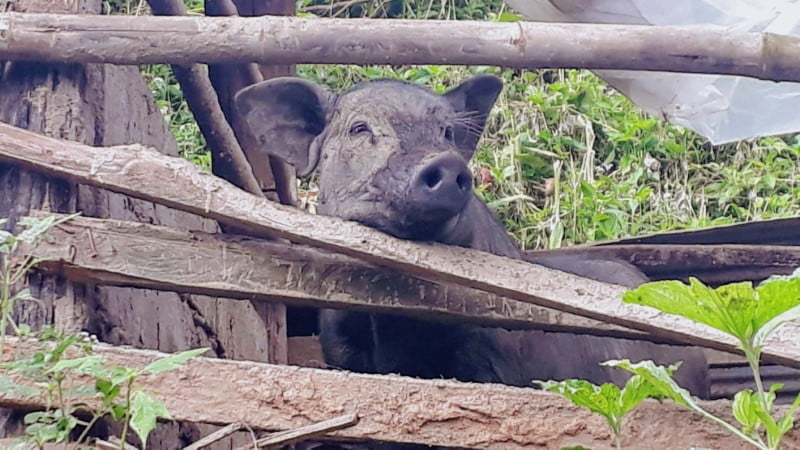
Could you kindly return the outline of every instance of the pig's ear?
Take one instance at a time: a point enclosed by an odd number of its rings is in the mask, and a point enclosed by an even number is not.
[[[310,175],[316,167],[319,159],[320,144],[318,138],[326,127],[328,113],[333,101],[333,95],[315,84],[298,78],[290,77],[282,77],[269,80],[247,87],[236,94],[234,101],[236,110],[245,120],[260,149],[272,155],[278,156],[296,168],[298,177],[304,177]]]
[[[453,107],[458,115],[454,125],[454,140],[459,149],[463,151],[468,158],[472,157],[484,128],[488,116],[503,87],[503,83],[499,78],[489,75],[479,75],[469,79],[457,87],[447,92],[443,95]]]

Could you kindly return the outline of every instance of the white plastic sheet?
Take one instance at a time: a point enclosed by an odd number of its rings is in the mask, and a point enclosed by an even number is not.
[[[757,137],[796,132],[800,131],[800,83],[778,83],[742,77],[654,72],[614,71],[594,71],[602,78],[647,112],[693,130],[717,144]],[[507,0],[510,5],[530,20],[539,21],[593,23],[671,25],[716,25],[739,31],[753,31],[800,36],[800,0]]]

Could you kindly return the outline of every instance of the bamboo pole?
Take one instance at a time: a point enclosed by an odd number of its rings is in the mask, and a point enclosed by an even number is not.
[[[800,39],[783,35],[731,31],[721,27],[676,27],[518,22],[514,23],[462,21],[424,21],[384,19],[317,19],[270,16],[249,18],[233,17],[160,17],[96,16],[2,13],[0,17],[0,59],[67,62],[129,64],[168,63],[176,64],[257,62],[275,64],[309,63],[330,64],[426,64],[489,65],[518,68],[576,68],[662,71],[737,75],[779,81],[800,81]]]

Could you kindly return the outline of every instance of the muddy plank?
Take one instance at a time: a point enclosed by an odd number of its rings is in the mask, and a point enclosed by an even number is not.
[[[139,386],[161,399],[176,420],[218,424],[237,422],[262,430],[288,430],[351,413],[359,417],[356,425],[331,434],[333,438],[347,440],[375,440],[472,448],[515,449],[548,449],[579,445],[596,449],[611,448],[611,434],[603,419],[559,396],[528,388],[517,388],[488,384],[459,383],[447,380],[419,380],[405,377],[355,374],[347,372],[205,358],[197,358],[178,369],[155,376],[142,376],[137,382]],[[623,432],[626,447],[646,442],[649,448],[741,448],[741,443],[727,431],[689,411],[669,403],[659,404],[647,401],[626,417]],[[110,363],[131,367],[142,367],[164,354],[158,352],[97,345],[94,353],[103,357]],[[6,392],[0,392],[0,405],[17,407],[44,406],[41,399],[16,397]],[[728,401],[700,402],[704,408],[725,419],[732,420]],[[32,351],[33,342],[6,341],[5,356]],[[787,449],[800,445],[800,433],[796,430],[784,439]]]
[[[372,264],[392,268],[405,274],[435,282],[452,283],[525,302],[625,327],[632,328],[677,341],[729,351],[736,351],[737,345],[735,339],[721,332],[680,317],[660,313],[650,308],[626,304],[619,300],[626,288],[595,281],[529,263],[469,249],[442,245],[417,243],[394,238],[356,223],[331,217],[316,216],[248,194],[180,158],[165,156],[143,146],[125,146],[98,148],[37,135],[18,128],[0,124],[0,159],[57,176],[83,182],[205,216],[242,229],[255,236],[264,235],[288,240],[351,256]],[[791,322],[776,332],[767,344],[764,357],[777,363],[800,367],[800,325]]]

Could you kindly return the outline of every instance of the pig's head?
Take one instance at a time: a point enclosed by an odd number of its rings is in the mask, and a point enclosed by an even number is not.
[[[501,80],[492,76],[476,76],[442,95],[413,84],[388,80],[366,82],[340,94],[331,93],[313,83],[296,78],[277,78],[248,87],[236,95],[235,104],[263,151],[280,157],[294,166],[301,177],[310,175],[316,168],[320,187],[318,212],[362,223],[401,238],[433,241],[454,224],[472,197],[472,177],[466,164],[474,153],[488,114],[502,88]]]

